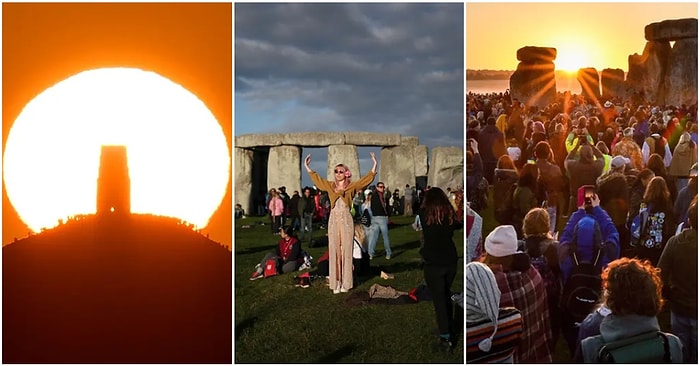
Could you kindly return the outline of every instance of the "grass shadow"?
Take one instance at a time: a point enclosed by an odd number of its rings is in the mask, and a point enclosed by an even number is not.
[[[251,328],[253,327],[258,320],[258,317],[254,316],[253,317],[247,318],[242,321],[235,326],[235,340],[237,341],[246,329]]]
[[[275,249],[277,246],[277,244],[272,244],[272,245],[257,247],[253,247],[247,248],[243,250],[235,251],[235,255],[246,255],[261,252],[266,252]]]
[[[341,359],[351,354],[355,348],[354,345],[349,344],[344,346],[333,352],[327,355],[323,356],[312,363],[319,364],[326,364],[339,363]]]

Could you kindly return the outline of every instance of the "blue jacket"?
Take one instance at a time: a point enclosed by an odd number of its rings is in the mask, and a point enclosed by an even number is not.
[[[610,261],[619,258],[620,252],[619,234],[614,224],[606,211],[599,206],[592,208],[592,215],[600,227],[602,238],[606,248],[602,253],[601,268],[605,268]],[[565,284],[572,271],[574,266],[572,259],[568,255],[564,257],[561,253],[563,248],[568,248],[573,236],[574,229],[579,221],[587,215],[585,209],[577,209],[571,216],[559,238],[560,267],[562,272],[562,278]],[[578,245],[577,256],[581,261],[593,261],[593,253],[592,240],[583,241],[579,240],[577,244]],[[589,237],[593,235],[593,226],[587,226],[581,225],[578,232],[579,237]]]

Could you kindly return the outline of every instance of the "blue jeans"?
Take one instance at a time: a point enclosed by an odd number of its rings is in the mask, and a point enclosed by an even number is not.
[[[380,230],[382,232],[383,242],[386,253],[387,256],[391,256],[391,250],[388,232],[388,216],[373,216],[370,228],[371,230],[371,234],[369,238],[369,251],[370,256],[375,256],[375,250]]]
[[[299,240],[303,241],[304,240],[306,231],[310,232],[309,233],[309,243],[311,243],[312,237],[312,228],[313,214],[311,213],[303,213],[303,216],[301,220],[301,239]]]
[[[680,316],[671,311],[671,323],[672,333],[679,337],[683,345],[684,363],[698,364],[698,339],[697,335],[698,327],[698,320],[693,318]]]

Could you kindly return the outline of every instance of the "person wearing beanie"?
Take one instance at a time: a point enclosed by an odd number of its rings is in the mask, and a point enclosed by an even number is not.
[[[512,225],[502,225],[495,228],[484,240],[484,247],[486,254],[481,258],[481,262],[488,266],[493,271],[498,287],[501,292],[500,307],[514,307],[521,312],[523,321],[523,332],[520,344],[516,346],[513,357],[514,363],[552,363],[552,351],[550,345],[552,337],[546,291],[542,278],[537,270],[533,267],[527,254],[517,251],[517,235],[515,229]]]
[[[513,357],[514,349],[513,345],[494,345],[492,341],[498,330],[499,307],[501,292],[498,287],[495,276],[491,269],[483,263],[477,262],[471,262],[466,265],[466,310],[467,360],[471,363],[513,363]],[[483,326],[493,327],[493,331],[484,338],[486,334],[483,330]]]

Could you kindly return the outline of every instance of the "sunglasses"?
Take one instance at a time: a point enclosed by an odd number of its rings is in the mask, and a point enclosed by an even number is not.
[[[379,185],[379,186],[376,187],[379,188],[383,188],[381,189],[386,188],[382,185]]]
[[[343,174],[346,172],[343,170],[339,170],[341,171],[337,170],[335,170],[333,171],[337,174]]]

